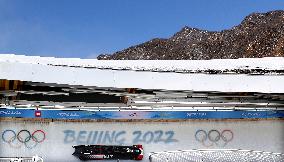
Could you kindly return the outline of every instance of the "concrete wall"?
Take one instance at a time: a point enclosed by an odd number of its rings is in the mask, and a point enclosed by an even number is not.
[[[85,144],[111,144],[115,145],[124,144],[122,145],[143,144],[146,156],[143,161],[148,161],[148,156],[150,152],[157,151],[161,151],[187,149],[198,149],[205,148],[212,149],[216,148],[233,149],[246,149],[277,152],[284,152],[284,120],[239,121],[239,120],[221,121],[193,120],[185,122],[144,122],[86,122],[82,123],[78,122],[41,122],[7,121],[1,121],[0,126],[1,137],[0,142],[0,156],[31,156],[37,154],[43,157],[47,161],[63,161],[74,162],[79,160],[71,154],[74,152],[72,145]],[[38,129],[43,131],[37,131],[34,135],[37,139],[39,143],[33,148],[36,140],[28,140],[26,137],[26,131],[22,131],[18,139],[13,140],[13,135],[11,131],[4,130],[14,130],[16,134],[22,130],[28,130],[31,134]],[[211,129],[210,138],[204,139],[205,131],[208,135]],[[26,144],[19,142],[19,138],[22,142],[25,137],[27,140]],[[45,140],[43,141],[43,132],[45,133]],[[223,135],[218,137],[218,131]]]

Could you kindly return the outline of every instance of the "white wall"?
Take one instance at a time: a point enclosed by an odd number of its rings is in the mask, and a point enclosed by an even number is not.
[[[1,121],[0,126],[1,135],[6,129],[12,129],[18,132],[24,128],[32,132],[39,129],[43,130],[46,134],[46,140],[38,144],[34,149],[29,149],[23,144],[18,148],[11,147],[20,142],[13,142],[12,145],[3,141],[3,139],[0,140],[0,156],[31,156],[37,154],[43,157],[47,161],[79,161],[76,157],[72,156],[74,149],[70,146],[81,144],[120,144],[122,141],[124,145],[131,145],[137,143],[141,143],[144,147],[146,156],[143,161],[148,161],[148,156],[150,152],[157,151],[161,151],[187,149],[216,148],[235,149],[245,149],[266,151],[279,152],[284,152],[284,120],[241,121],[236,120],[226,121],[218,121],[194,120],[186,122],[172,122],[168,123],[158,122],[118,122],[114,123],[110,122],[88,122],[84,123],[70,122],[54,122],[46,123],[26,122],[14,121],[16,122]],[[214,129],[220,131],[228,129],[233,132],[233,139],[224,146],[224,141],[220,139],[217,143],[212,143],[208,140],[203,144],[195,140],[195,132],[200,129],[207,131]],[[101,140],[93,138],[96,131],[98,131],[98,135],[103,131]],[[225,133],[224,136],[228,138],[230,135]],[[27,145],[34,144],[28,141]],[[142,135],[139,139],[137,140],[138,135]],[[143,141],[143,137],[145,137],[147,141]],[[153,139],[151,141],[151,135],[153,135]],[[5,137],[10,136],[7,133]],[[105,135],[107,131],[109,135]],[[40,138],[38,133],[38,138]]]

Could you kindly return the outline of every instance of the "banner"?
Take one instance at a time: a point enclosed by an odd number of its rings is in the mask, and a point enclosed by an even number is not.
[[[45,110],[23,109],[12,109],[0,108],[0,117],[6,117],[29,118],[35,118],[58,119],[231,119],[254,118],[284,118],[284,111],[271,111],[273,110],[267,111],[136,111],[98,111],[76,110]]]

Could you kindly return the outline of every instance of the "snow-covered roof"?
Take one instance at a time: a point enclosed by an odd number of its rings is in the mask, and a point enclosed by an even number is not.
[[[73,85],[104,87],[128,88],[152,89],[202,91],[235,92],[250,92],[273,93],[284,93],[284,88],[283,84],[284,80],[284,57],[266,58],[235,59],[213,60],[114,60],[109,61],[103,60],[68,58],[58,58],[31,56],[13,55],[3,55],[0,55],[0,79],[15,80]],[[208,74],[208,71],[213,71],[213,74]],[[262,74],[260,75],[250,75],[252,74]]]
[[[284,70],[284,57],[277,57],[255,58],[226,59],[200,60],[103,60],[91,59],[69,58],[61,58],[47,57],[31,56],[8,54],[0,54],[0,62],[7,62],[22,63],[35,64],[55,66],[80,67],[88,68],[107,69],[123,70],[146,71],[157,71],[186,72],[197,72],[207,70],[218,70],[223,71],[242,70],[240,69],[248,70],[252,69],[273,70]]]

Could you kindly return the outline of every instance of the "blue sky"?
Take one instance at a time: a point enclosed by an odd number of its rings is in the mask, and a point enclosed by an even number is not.
[[[61,57],[95,58],[98,54],[107,53],[112,53],[149,40],[153,38],[168,38],[185,26],[194,27],[214,31],[219,31],[224,29],[228,29],[240,23],[244,17],[253,12],[265,12],[273,10],[284,10],[284,0],[139,0],[39,0],[0,0],[0,53],[10,53],[30,55]]]

